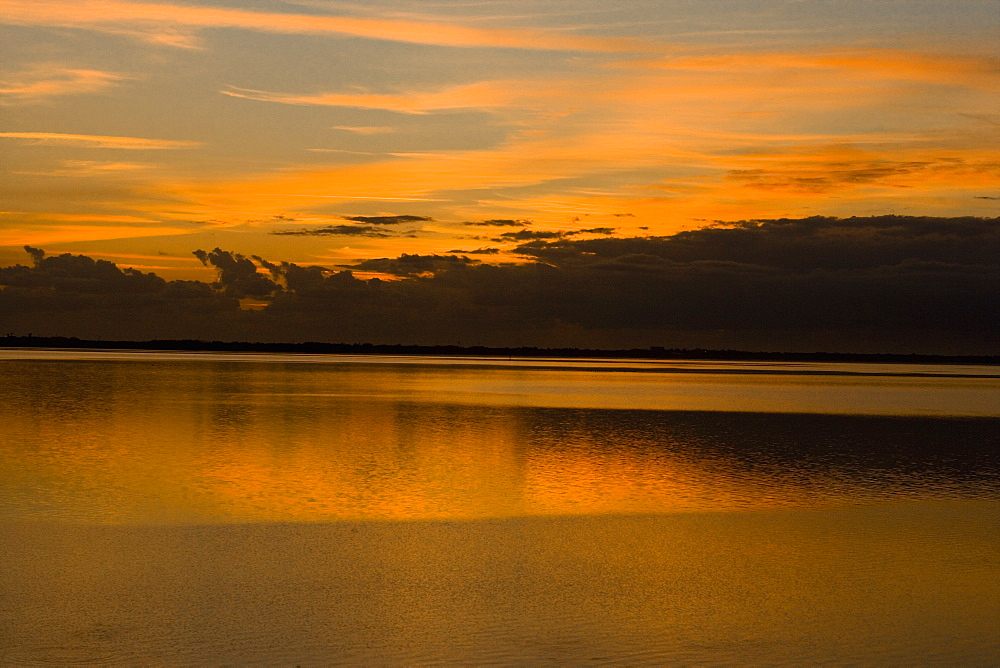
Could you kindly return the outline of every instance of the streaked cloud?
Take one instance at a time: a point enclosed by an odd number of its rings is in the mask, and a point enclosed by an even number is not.
[[[193,229],[168,226],[147,226],[139,227],[124,225],[82,225],[78,224],[68,225],[41,225],[20,227],[16,229],[0,230],[0,246],[18,246],[34,244],[53,245],[88,241],[100,241],[174,235],[191,234]]]
[[[304,194],[295,192],[269,193],[258,193],[261,197],[268,198],[285,198],[324,199],[357,200],[400,201],[418,201],[439,202],[444,200],[436,198],[412,197],[395,197],[386,195],[368,194],[363,194],[352,192],[347,192],[339,194],[325,193]]]
[[[86,29],[146,36],[152,41],[171,46],[191,46],[190,36],[176,29],[231,28],[286,34],[331,34],[421,44],[458,47],[491,47],[542,50],[616,52],[649,50],[650,46],[633,39],[583,36],[529,28],[520,29],[482,28],[438,21],[434,22],[341,16],[250,11],[236,8],[102,0],[0,0],[0,13],[5,23],[17,25],[35,25]]]
[[[404,253],[399,258],[371,258],[351,266],[352,269],[375,272],[386,275],[404,277],[427,276],[457,268],[466,267],[481,264],[480,260],[452,255],[430,255],[408,254]]]
[[[31,104],[43,102],[61,96],[95,93],[112,87],[122,80],[130,78],[120,74],[98,70],[70,68],[46,64],[37,64],[24,70],[3,76],[0,80],[0,104]]]
[[[369,225],[330,225],[322,227],[291,230],[275,230],[269,234],[280,236],[356,236],[378,238],[389,238],[395,235],[385,229]]]
[[[113,253],[84,250],[79,250],[79,254],[97,257],[101,259],[106,259],[111,258],[115,260],[122,259],[131,260],[152,260],[189,263],[197,263],[201,261],[195,257],[179,256],[173,256],[165,253],[161,253],[156,255],[151,255],[128,253]],[[150,266],[148,265],[127,265],[119,264],[119,266]]]
[[[743,53],[717,55],[685,55],[649,61],[622,63],[618,67],[646,67],[664,70],[710,72],[754,72],[782,70],[799,70],[820,74],[824,72],[852,72],[894,79],[904,79],[951,84],[977,84],[996,79],[1000,73],[1000,58],[886,49],[859,48],[847,50],[815,53],[801,52]]]
[[[359,216],[346,216],[344,219],[367,224],[380,225],[396,225],[409,223],[433,221],[431,217],[406,214],[400,215]]]
[[[386,152],[360,151],[354,151],[342,149],[318,148],[307,148],[306,151],[314,153],[330,153],[335,154],[358,155],[368,155],[366,156],[378,155],[385,156]]]
[[[148,171],[155,166],[145,163],[117,162],[106,162],[86,160],[67,160],[62,162],[60,167],[44,171],[25,171],[17,170],[12,173],[19,174],[50,176],[91,177],[103,177],[117,175],[126,176]]]
[[[555,239],[563,237],[564,233],[557,231],[544,231],[523,229],[516,232],[509,232],[500,234],[494,241],[526,241],[544,239]]]
[[[465,222],[466,225],[475,226],[500,227],[519,227],[528,225],[531,222],[527,220],[503,219],[487,219],[489,220]]]
[[[189,149],[203,146],[202,142],[179,140],[168,140],[115,136],[73,134],[38,132],[0,132],[0,138],[17,139],[40,145],[52,145],[137,150]]]
[[[331,129],[340,130],[362,135],[369,135],[386,134],[394,132],[395,128],[387,126],[331,126]]]
[[[731,182],[750,189],[808,194],[821,194],[858,189],[869,190],[874,187],[891,188],[919,188],[955,186],[967,189],[978,189],[996,183],[996,176],[1000,171],[1000,157],[985,155],[927,155],[914,152],[909,160],[902,156],[894,157],[835,146],[828,154],[791,155],[780,161],[761,161],[759,166],[749,169],[733,169],[725,177]]]
[[[5,212],[1,215],[16,215],[26,220],[41,221],[52,221],[76,223],[83,222],[124,223],[145,223],[156,224],[161,221],[155,219],[129,215],[99,214],[77,214],[55,213],[48,212],[40,213]]]
[[[499,248],[480,248],[476,249],[470,250],[453,249],[448,251],[448,253],[456,254],[475,255],[497,255],[501,252]]]
[[[223,210],[251,203],[258,210],[286,211],[304,207],[296,200],[325,200],[332,189],[339,200],[392,198],[436,200],[435,195],[447,192],[453,200],[461,200],[460,192],[516,192],[506,197],[479,197],[476,210],[519,216],[530,212],[534,220],[548,224],[577,217],[604,216],[608,219],[627,210],[637,218],[636,224],[656,225],[659,230],[673,230],[695,218],[732,219],[751,212],[757,216],[823,212],[824,208],[847,212],[851,202],[880,201],[882,206],[895,206],[904,191],[912,204],[921,206],[955,197],[962,191],[968,200],[997,184],[997,164],[989,148],[950,149],[913,147],[904,143],[862,148],[824,142],[807,143],[758,151],[712,154],[676,147],[658,152],[664,138],[639,130],[634,133],[575,135],[572,142],[553,139],[517,140],[491,150],[442,153],[435,155],[263,175],[258,179],[192,183],[169,190],[169,196],[190,202],[197,209]],[[616,171],[624,173],[645,169],[648,176],[605,189],[606,194],[565,192],[566,179],[601,179]],[[655,173],[680,169],[679,176],[656,178]],[[537,195],[519,194],[525,189],[537,191]],[[840,198],[835,202],[827,197],[833,192]]]
[[[411,92],[399,94],[341,93],[326,93],[314,95],[304,95],[270,92],[234,87],[221,90],[221,94],[245,99],[294,105],[308,105],[380,109],[409,114],[421,114],[433,111],[473,108],[485,108],[509,106],[518,94],[518,87],[504,82],[480,82],[428,92]],[[376,134],[384,129],[363,128],[363,130],[351,129],[360,134]]]

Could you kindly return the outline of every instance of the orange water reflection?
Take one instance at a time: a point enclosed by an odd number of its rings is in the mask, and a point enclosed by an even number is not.
[[[658,513],[822,505],[888,498],[979,496],[995,494],[996,469],[988,455],[995,421],[976,419],[647,410],[635,410],[631,404],[658,401],[665,395],[711,398],[724,385],[735,395],[771,392],[767,401],[812,390],[810,401],[849,382],[854,394],[876,393],[899,379],[795,378],[685,374],[680,377],[554,370],[453,368],[398,365],[245,364],[228,361],[97,362],[5,360],[0,369],[8,393],[0,409],[0,516],[119,524],[341,520],[348,519],[465,519],[541,515]],[[923,393],[944,392],[959,379],[916,378],[905,389]],[[572,398],[597,396],[619,410],[579,407]]]
[[[857,665],[996,665],[996,531],[1000,478],[996,418],[844,414],[779,413],[594,407],[579,399],[548,406],[557,385],[578,396],[616,395],[623,401],[650,402],[681,384],[710,396],[725,383],[742,392],[738,377],[626,380],[609,373],[455,368],[377,364],[286,364],[167,358],[157,362],[0,360],[0,529],[0,596],[10,614],[0,618],[0,664],[147,664],[568,665],[796,665],[826,663]],[[866,383],[802,381],[828,398]],[[752,391],[772,398],[795,384],[770,377]],[[875,377],[872,382],[906,387],[906,381]]]

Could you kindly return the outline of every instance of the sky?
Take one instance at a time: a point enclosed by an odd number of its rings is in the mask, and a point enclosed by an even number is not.
[[[169,3],[114,0],[0,0],[0,328],[8,332],[117,338],[167,337],[505,345],[732,347],[880,352],[1000,352],[1000,265],[1000,16],[994,0],[621,0],[390,0],[360,4],[322,0],[259,0]]]
[[[0,266],[22,261],[25,243],[55,253],[82,253],[171,278],[211,278],[192,250],[217,248],[304,264],[333,266],[382,257],[497,248],[497,260],[518,261],[509,252],[530,233],[574,233],[582,238],[664,235],[723,221],[825,215],[996,215],[1000,207],[1000,50],[1000,16],[994,1],[863,1],[557,0],[335,2],[322,0],[161,3],[106,0],[0,0],[2,198],[0,205]],[[522,240],[498,236],[525,230]]]

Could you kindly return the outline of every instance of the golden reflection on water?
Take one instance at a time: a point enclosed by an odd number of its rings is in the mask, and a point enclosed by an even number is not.
[[[969,382],[961,391],[980,397],[989,379],[942,379],[938,402],[933,378],[821,377],[626,376],[592,371],[432,367],[426,365],[261,363],[155,357],[146,361],[0,361],[0,602],[0,663],[134,665],[184,664],[521,665],[925,665],[997,665],[997,533],[1000,490],[996,418],[919,416],[921,407],[955,414],[949,383]],[[761,403],[786,401],[787,413],[722,411],[744,394]],[[863,415],[845,414],[857,397],[882,395]],[[683,394],[703,410],[677,410],[672,401]],[[818,400],[834,414],[811,414],[805,409]]]
[[[0,515],[104,523],[158,523],[488,518],[536,515],[641,513],[809,506],[884,498],[975,496],[994,489],[996,470],[981,471],[992,421],[976,420],[597,409],[590,405],[646,404],[672,395],[709,396],[722,384],[735,388],[725,401],[771,386],[768,402],[803,392],[796,383],[810,383],[818,394],[851,382],[851,396],[873,392],[899,379],[810,378],[659,376],[523,369],[465,369],[396,365],[314,365],[176,361],[155,362],[1,361],[0,373],[9,393],[1,406]],[[936,380],[945,388],[961,379],[914,379],[917,393]],[[953,450],[954,462],[942,461],[942,448]]]

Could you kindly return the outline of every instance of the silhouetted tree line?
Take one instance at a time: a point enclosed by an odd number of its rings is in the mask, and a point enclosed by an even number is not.
[[[916,354],[868,354],[825,352],[798,353],[794,352],[760,352],[732,350],[681,349],[657,347],[610,350],[602,349],[468,346],[446,345],[358,344],[311,342],[301,343],[282,343],[184,340],[119,341],[87,340],[71,337],[16,336],[9,334],[0,338],[0,347],[128,350],[334,354],[405,356],[444,356],[544,358],[686,360],[729,361],[827,362],[990,365],[1000,365],[1000,356],[974,355],[955,356]]]
[[[80,255],[47,255],[43,250],[26,246],[33,266],[0,267],[0,331],[87,339],[305,342],[310,341],[459,347],[462,342],[496,350],[564,349],[646,349],[659,344],[672,349],[765,350],[980,354],[1000,353],[1000,218],[878,216],[874,217],[786,219],[719,224],[663,237],[534,239],[515,247],[523,262],[492,264],[462,254],[418,255],[368,259],[346,268],[306,266],[217,249],[193,253],[216,272],[215,282],[175,281]],[[359,278],[352,270],[379,272],[392,280]],[[260,310],[241,310],[241,299],[264,303]]]

